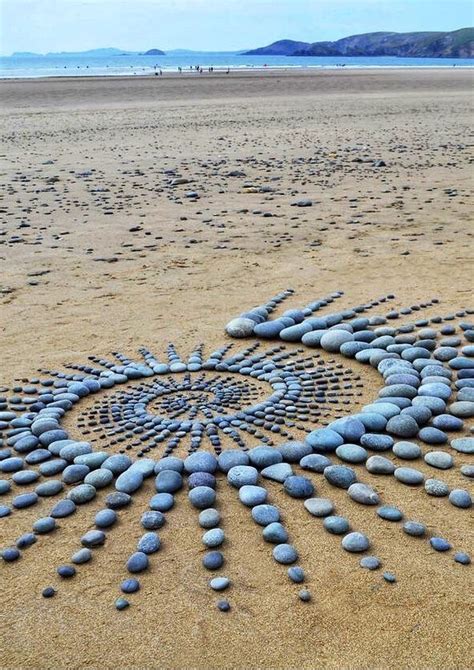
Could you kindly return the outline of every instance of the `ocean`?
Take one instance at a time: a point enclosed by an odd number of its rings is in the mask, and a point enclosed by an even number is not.
[[[211,52],[198,53],[194,52],[161,56],[125,55],[100,56],[68,55],[40,56],[20,56],[0,57],[0,78],[15,78],[73,76],[92,76],[149,75],[160,69],[164,72],[177,72],[180,66],[185,73],[199,66],[205,69],[212,67],[216,70],[264,68],[333,68],[346,67],[353,68],[376,67],[384,68],[407,67],[474,67],[473,59],[417,58],[376,57],[297,57],[275,56],[247,56],[235,53]]]

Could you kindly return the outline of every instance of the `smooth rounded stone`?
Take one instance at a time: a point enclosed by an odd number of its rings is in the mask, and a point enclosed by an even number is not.
[[[26,455],[25,460],[26,463],[32,465],[39,464],[46,461],[50,459],[52,455],[50,451],[46,449],[39,448],[32,451]]]
[[[39,473],[33,470],[21,470],[13,474],[12,479],[13,482],[18,485],[27,485],[37,481],[39,477]]]
[[[218,462],[219,468],[223,473],[228,473],[231,468],[236,466],[249,464],[249,457],[247,453],[239,449],[237,450],[226,450],[221,453],[218,457]]]
[[[454,556],[454,560],[459,563],[463,565],[468,565],[471,563],[471,559],[469,555],[467,553],[463,552],[456,552]]]
[[[15,543],[16,547],[21,550],[25,549],[31,546],[36,543],[37,539],[36,535],[31,532],[27,532],[29,533],[25,533],[18,538]]]
[[[137,544],[137,550],[144,553],[148,555],[156,552],[160,549],[161,543],[160,539],[155,532],[148,532],[143,535],[140,539]]]
[[[11,485],[10,481],[6,480],[0,480],[0,495],[3,495],[11,491]]]
[[[57,574],[64,579],[69,579],[75,576],[76,574],[76,569],[74,566],[64,565],[63,566],[59,566],[57,569]]]
[[[183,484],[183,479],[180,473],[179,473],[174,470],[163,470],[158,473],[155,481],[155,485],[157,493],[168,493],[172,494],[180,490]],[[194,475],[204,474],[205,475],[209,475],[209,473],[194,473]],[[194,483],[193,488],[200,485],[199,483]],[[125,475],[125,472],[121,477]]]
[[[299,566],[292,566],[288,569],[287,573],[290,580],[295,583],[301,583],[304,581],[305,577],[303,569]]]
[[[129,601],[122,597],[118,597],[115,602],[115,606],[117,610],[121,611],[129,607],[130,604]]]
[[[68,499],[63,499],[58,502],[53,508],[50,513],[51,516],[55,518],[64,518],[70,515],[75,512],[76,508],[76,504],[72,500]]]
[[[92,553],[89,548],[84,547],[73,554],[71,558],[71,562],[75,564],[83,564],[89,562],[92,558]]]
[[[387,419],[381,414],[374,412],[362,412],[356,416],[362,423],[367,431],[383,431],[387,424]]]
[[[349,487],[348,492],[349,497],[353,500],[361,504],[368,505],[374,505],[379,504],[380,498],[376,491],[368,485],[361,483],[354,483]]]
[[[11,509],[11,508],[5,505],[0,505],[0,518],[3,518],[10,515],[12,510]]]
[[[381,565],[381,562],[379,558],[375,556],[367,556],[362,558],[359,564],[362,568],[370,570],[374,570],[378,569]]]
[[[362,447],[358,445],[354,444],[345,444],[340,446],[336,450],[336,455],[342,460],[346,462],[353,463],[362,463],[366,461],[368,456],[368,452]]]
[[[83,481],[85,477],[90,471],[87,466],[83,465],[72,464],[68,466],[63,470],[62,474],[62,478],[65,483],[70,484],[77,483]]]
[[[391,434],[400,437],[415,437],[419,431],[419,425],[413,417],[401,414],[392,418],[387,422],[386,430]]]
[[[32,527],[34,532],[38,534],[45,534],[53,531],[56,527],[56,520],[52,517],[43,517],[38,519],[34,522]]]
[[[460,418],[469,418],[474,416],[474,402],[470,401],[456,401],[449,406],[449,410],[451,413],[453,415]]]
[[[26,453],[30,452],[36,448],[39,444],[39,440],[37,437],[30,434],[28,434],[22,437],[15,441],[14,448],[17,453]]]
[[[343,437],[335,431],[328,428],[321,429],[318,429],[311,432],[306,436],[306,443],[311,447],[314,452],[324,454],[334,452],[336,448],[344,443]]]
[[[392,448],[393,453],[398,457],[405,460],[414,460],[418,458],[422,455],[422,451],[420,447],[416,443],[401,441],[394,444]]]
[[[102,463],[110,456],[105,452],[92,452],[77,456],[74,460],[74,464],[87,465],[91,471],[101,467]]]
[[[311,453],[313,449],[309,442],[291,441],[281,444],[276,447],[285,462],[292,463],[297,463],[305,456]]]
[[[85,454],[89,454],[92,452],[92,448],[90,444],[86,442],[76,442],[65,446],[60,450],[59,455],[62,459],[72,462],[77,457]]]
[[[212,551],[205,554],[202,560],[203,567],[209,570],[216,570],[223,566],[224,558],[223,554],[219,551]]]
[[[197,472],[206,472],[214,474],[218,466],[217,458],[210,453],[202,451],[203,452],[195,452],[187,457],[184,462],[184,468],[187,473],[190,474]]]
[[[424,476],[422,472],[413,468],[403,467],[399,467],[394,471],[394,475],[397,480],[407,485],[412,485],[414,486],[422,484],[424,481]]]
[[[446,539],[439,537],[432,537],[429,541],[431,546],[435,551],[442,552],[448,551],[453,547]]]
[[[134,471],[130,468],[120,474],[117,478],[115,482],[115,487],[117,491],[125,493],[130,494],[138,490],[142,486],[144,479],[143,474],[138,471]]]
[[[368,538],[363,534],[359,532],[352,532],[344,536],[341,543],[343,548],[347,551],[353,553],[359,553],[367,550],[370,546],[370,542]]]
[[[48,480],[50,481],[43,482],[36,486],[35,491],[36,494],[42,497],[54,496],[61,492],[64,488],[64,483],[59,480]]]
[[[437,397],[445,401],[448,400],[452,392],[450,386],[446,384],[440,383],[430,383],[424,384],[418,389],[418,395],[421,396]]]
[[[214,489],[207,486],[199,486],[190,490],[188,494],[188,498],[193,506],[199,509],[205,509],[212,506],[214,504],[216,497],[216,493]]]
[[[418,405],[402,409],[401,414],[403,416],[407,415],[412,417],[417,423],[421,427],[427,423],[432,417],[432,411],[427,407],[422,405]]]
[[[353,334],[345,330],[337,329],[326,331],[326,333],[321,337],[320,346],[326,351],[333,353],[339,352],[341,347],[344,343],[349,342],[354,340]]]
[[[81,538],[81,543],[84,547],[89,548],[93,548],[104,545],[106,539],[106,535],[103,531],[97,530],[90,530],[85,533]]]
[[[256,505],[258,506],[253,507],[251,512],[253,520],[260,525],[267,526],[268,524],[280,521],[280,513],[277,507],[269,504]]]
[[[1,555],[2,559],[6,562],[13,562],[19,559],[21,555],[20,551],[15,547],[7,547],[1,551]]]
[[[13,498],[12,502],[12,506],[17,509],[23,509],[31,506],[37,503],[39,498],[37,494],[33,492],[26,493],[20,494]]]
[[[39,440],[42,446],[47,447],[52,443],[56,441],[64,440],[68,439],[68,435],[66,431],[59,429],[48,431],[43,433],[39,436]]]
[[[220,528],[212,528],[203,534],[202,539],[203,544],[209,548],[213,548],[218,547],[225,541],[225,536],[224,531]]]
[[[98,528],[107,528],[111,526],[116,523],[118,517],[116,513],[113,509],[106,508],[101,510],[96,514],[94,519],[95,523]]]
[[[67,495],[68,499],[72,500],[76,504],[82,504],[86,503],[95,498],[97,492],[94,486],[87,484],[83,484],[78,486],[77,486],[70,490]]]
[[[219,600],[217,604],[217,608],[221,611],[224,612],[228,612],[231,608],[230,603],[226,600]]]
[[[435,417],[432,422],[434,427],[439,429],[443,431],[453,431],[460,430],[464,427],[464,422],[460,418],[447,414],[442,414]]]
[[[248,455],[251,465],[257,468],[265,468],[278,463],[282,462],[283,458],[280,452],[276,449],[270,447],[261,446],[251,449],[248,453]]]
[[[348,489],[350,485],[357,481],[357,476],[354,470],[346,466],[338,465],[332,465],[324,468],[324,476],[331,485],[341,488]]]
[[[428,444],[444,444],[448,441],[448,437],[446,433],[434,427],[429,426],[421,429],[418,434],[418,438],[422,441]]]
[[[450,442],[450,446],[455,450],[461,453],[470,454],[474,454],[474,437],[466,437],[460,438],[455,439]]]
[[[375,474],[390,475],[394,473],[396,465],[386,457],[375,455],[368,458],[365,465],[368,472]]]
[[[309,590],[307,589],[301,589],[298,594],[299,599],[303,602],[310,602],[311,600],[311,594]]]
[[[23,469],[24,465],[23,459],[19,457],[11,457],[0,461],[0,471],[7,473],[11,473],[16,472]]]
[[[470,478],[474,478],[474,464],[466,464],[461,466],[460,471],[463,476]]]
[[[141,523],[144,528],[148,530],[156,530],[160,528],[164,525],[165,521],[165,516],[161,512],[157,511],[147,511],[142,514],[141,519]]]
[[[453,505],[459,508],[466,509],[470,508],[472,505],[472,501],[470,493],[466,490],[462,489],[453,489],[449,495],[449,502]]]
[[[327,466],[332,465],[332,461],[327,457],[322,454],[309,454],[301,459],[300,463],[300,467],[304,469],[309,470],[315,472],[322,473]]]
[[[374,403],[367,405],[362,409],[362,413],[371,413],[369,414],[377,413],[382,415],[388,420],[396,415],[400,414],[401,408],[397,405],[392,402],[374,402]]]
[[[417,389],[412,386],[408,385],[400,384],[383,387],[379,392],[379,398],[390,401],[391,397],[398,398],[405,398],[410,400],[414,398],[417,394]]]
[[[265,488],[259,486],[249,485],[243,485],[239,490],[239,498],[242,503],[249,507],[251,507],[265,503],[267,498],[267,492]]]
[[[407,534],[411,536],[417,537],[421,537],[425,535],[426,531],[426,526],[420,522],[412,521],[406,521],[403,525],[403,531]]]
[[[446,404],[441,398],[429,396],[417,396],[412,400],[412,404],[415,408],[421,406],[429,409],[433,415],[441,414],[446,411]]]
[[[209,583],[210,588],[214,590],[215,591],[222,591],[226,589],[230,584],[230,580],[226,577],[217,577],[210,580]]]
[[[392,573],[387,571],[383,573],[383,578],[386,582],[391,583],[396,583],[397,580],[395,575]]]
[[[232,337],[237,338],[243,338],[250,337],[253,333],[256,322],[248,318],[243,318],[239,317],[233,319],[227,324],[225,329],[227,334]]]
[[[279,335],[280,339],[290,342],[297,342],[301,341],[304,336],[309,333],[314,332],[312,325],[307,321],[302,322],[285,328],[280,331]]]
[[[230,469],[227,474],[227,478],[230,484],[236,488],[240,488],[245,485],[255,485],[259,478],[258,470],[252,466],[238,465],[240,466],[235,466]]]
[[[42,596],[45,598],[49,598],[54,597],[55,593],[56,595],[56,590],[52,587],[45,587],[42,592]]]
[[[284,484],[284,489],[291,497],[298,498],[309,498],[315,492],[314,486],[310,479],[304,476],[292,475],[285,479]]]
[[[283,483],[287,477],[293,475],[293,471],[291,467],[288,463],[277,463],[275,464],[263,469],[260,474],[265,478]]]
[[[455,370],[459,370],[474,369],[474,361],[469,358],[460,356],[450,360],[449,363],[449,367]]]
[[[452,456],[448,453],[443,451],[433,451],[431,452],[427,452],[424,456],[424,461],[429,465],[436,468],[444,470],[449,469],[453,467],[454,463]]]
[[[64,459],[57,458],[43,463],[39,467],[39,471],[41,475],[46,476],[54,476],[58,474],[63,471],[68,464]]]
[[[131,503],[132,499],[130,495],[126,493],[122,492],[114,492],[106,496],[105,503],[107,507],[114,510],[122,508],[129,505]]]
[[[329,425],[328,428],[335,431],[340,434],[347,443],[358,442],[363,434],[367,431],[363,422],[356,418],[350,417],[336,420]]]
[[[425,490],[427,494],[436,497],[446,497],[449,493],[449,486],[444,482],[438,479],[430,478],[425,481]]]
[[[397,522],[403,519],[403,513],[397,507],[389,505],[385,505],[377,508],[377,515],[384,520],[393,522]]]
[[[213,508],[209,508],[201,511],[198,518],[199,524],[202,528],[212,528],[217,527],[220,522],[221,517],[219,511]]]
[[[126,563],[126,567],[129,572],[133,574],[137,573],[141,573],[147,569],[149,565],[149,561],[148,556],[143,552],[139,551],[132,554],[129,558]]]
[[[319,517],[324,517],[329,515],[333,513],[334,509],[334,505],[331,500],[324,498],[310,498],[305,500],[304,506],[308,512],[314,516]]]
[[[457,399],[458,401],[462,401],[473,402],[474,400],[474,388],[465,386],[467,387],[465,387],[460,389],[457,394]],[[26,458],[27,462],[29,461]]]
[[[161,458],[155,465],[154,471],[156,475],[163,470],[173,470],[177,472],[182,473],[184,469],[184,463],[182,459],[176,457],[170,456]]]
[[[116,477],[126,471],[132,464],[132,460],[127,456],[123,454],[114,454],[109,457],[102,463],[101,468],[110,470]]]
[[[383,434],[371,433],[367,433],[362,436],[360,441],[363,446],[373,451],[387,451],[393,447],[394,441],[392,437],[388,435]]]
[[[276,544],[286,543],[288,539],[288,533],[284,527],[280,522],[272,522],[263,528],[262,534],[265,541]]]
[[[333,515],[324,517],[323,524],[325,530],[333,534],[340,535],[347,533],[350,529],[350,524],[348,520],[344,517],[340,516],[331,516]]]
[[[105,488],[107,486],[111,483],[114,477],[113,473],[107,469],[102,469],[100,468],[93,471],[86,475],[84,479],[84,484],[92,485],[97,489]]]
[[[282,564],[290,564],[295,562],[298,558],[298,554],[296,550],[293,546],[289,544],[283,543],[284,544],[279,544],[274,547],[272,554],[275,561]]]
[[[120,587],[122,592],[125,593],[129,594],[137,592],[140,588],[140,584],[138,580],[133,578],[129,579],[123,580]]]
[[[150,509],[156,511],[165,512],[169,510],[173,507],[174,503],[174,496],[168,493],[157,493],[151,498],[149,503]]]

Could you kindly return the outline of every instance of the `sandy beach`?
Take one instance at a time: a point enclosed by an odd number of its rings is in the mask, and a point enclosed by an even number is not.
[[[303,305],[336,290],[344,291],[338,309],[393,293],[395,309],[436,298],[441,301],[424,312],[427,317],[473,307],[472,133],[472,69],[280,71],[185,76],[0,80],[1,187],[0,262],[0,386],[13,387],[42,372],[120,350],[131,357],[142,344],[162,353],[170,341],[187,356],[199,342],[209,351],[230,341],[223,328],[231,318],[290,286],[296,291],[284,308]],[[0,564],[1,593],[0,630],[1,668],[388,668],[459,669],[472,667],[472,566],[464,567],[378,518],[373,510],[358,505],[311,472],[319,496],[330,495],[356,526],[372,538],[375,552],[398,578],[393,586],[358,566],[358,558],[341,550],[340,539],[325,532],[321,523],[271,481],[268,489],[282,510],[304,566],[314,600],[301,604],[285,570],[275,564],[256,524],[223,479],[218,484],[226,541],[226,570],[232,578],[230,613],[217,612],[201,563],[200,527],[182,495],[161,532],[163,546],[130,609],[117,613],[113,606],[127,557],[140,535],[139,519],[154,488],[150,479],[91,563],[63,588],[54,571],[76,548],[107,491],[60,524],[60,531],[44,537],[15,564]],[[473,510],[463,510],[390,478],[366,477],[385,497],[468,553],[473,549]],[[0,546],[13,543],[51,503],[44,499],[40,505],[1,519]],[[344,361],[364,383],[350,410],[374,398],[381,382],[374,370]],[[456,467],[441,474],[450,487],[468,488],[469,482]],[[49,584],[59,585],[55,599],[43,600],[40,589]],[[422,460],[415,465],[428,476],[437,476]],[[456,466],[469,462],[469,455],[456,454]],[[311,199],[312,207],[294,207],[300,199]],[[67,425],[79,437],[75,414]]]

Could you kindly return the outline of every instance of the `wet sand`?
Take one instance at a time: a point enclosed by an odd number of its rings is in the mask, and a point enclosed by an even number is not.
[[[231,317],[291,285],[297,293],[284,307],[303,304],[338,289],[345,292],[338,309],[394,292],[395,308],[438,297],[441,303],[427,311],[429,317],[473,306],[472,149],[472,72],[463,69],[206,74],[186,76],[0,81],[0,114],[2,190],[0,236],[0,384],[12,386],[44,369],[60,369],[64,363],[85,363],[89,354],[105,356],[113,349],[132,355],[141,344],[161,353],[172,340],[185,355],[203,341],[208,351],[227,342],[223,327]],[[90,563],[49,602],[40,596],[44,585],[59,583],[54,567],[67,561],[105,494],[61,524],[61,531],[41,539],[17,564],[1,565],[0,668],[245,668],[472,668],[472,571],[377,518],[372,509],[362,508],[312,474],[319,496],[330,495],[357,528],[369,534],[385,567],[398,575],[394,586],[359,568],[357,558],[340,550],[340,541],[277,486],[269,485],[273,500],[280,504],[308,577],[313,603],[301,604],[282,567],[275,564],[257,526],[224,481],[218,483],[226,536],[226,572],[235,584],[228,593],[233,608],[227,615],[217,612],[201,563],[200,529],[182,495],[161,533],[163,544],[129,609],[118,614],[113,607],[126,559],[140,535],[139,518],[153,489],[151,480]],[[385,497],[462,549],[473,552],[472,514],[392,480],[365,476]],[[0,545],[10,544],[52,505],[47,502],[1,520]],[[348,364],[366,383],[354,407],[375,397],[380,382],[376,374],[349,360]],[[450,486],[467,487],[457,467],[441,475]],[[312,199],[313,207],[293,207],[302,198]],[[425,463],[415,463],[426,475],[437,476]],[[469,461],[459,453],[456,466]]]

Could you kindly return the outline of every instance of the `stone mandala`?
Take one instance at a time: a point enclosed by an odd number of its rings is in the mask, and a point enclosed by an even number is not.
[[[232,319],[225,328],[230,338],[247,338],[244,347],[230,341],[210,353],[202,343],[185,357],[172,343],[161,357],[142,347],[136,360],[114,351],[111,360],[91,355],[87,364],[66,365],[63,371],[46,370],[10,389],[3,386],[0,408],[0,520],[35,505],[40,511],[34,523],[19,537],[2,539],[3,570],[7,570],[46,535],[57,534],[80,504],[93,508],[90,527],[78,541],[77,550],[64,565],[57,566],[53,584],[44,586],[43,597],[52,597],[67,578],[80,578],[80,572],[93,564],[94,551],[107,551],[107,536],[139,494],[146,478],[153,478],[155,491],[141,520],[144,531],[133,554],[124,558],[124,581],[111,587],[111,601],[119,611],[129,606],[140,588],[140,574],[159,560],[161,545],[159,530],[172,512],[176,496],[186,496],[203,530],[203,577],[209,580],[210,592],[225,592],[233,585],[225,564],[226,539],[218,506],[224,505],[226,485],[236,489],[278,564],[285,566],[302,602],[311,600],[297,550],[284,524],[284,513],[271,501],[265,481],[277,482],[290,497],[301,500],[308,513],[319,519],[327,532],[341,537],[341,549],[361,556],[360,567],[376,571],[382,563],[371,551],[371,539],[356,529],[346,517],[338,515],[333,500],[316,496],[317,477],[346,492],[350,500],[409,535],[428,541],[434,550],[450,554],[459,565],[471,563],[464,547],[452,547],[449,538],[430,536],[424,521],[405,518],[403,510],[388,501],[352,467],[357,463],[369,476],[394,477],[400,485],[419,487],[420,494],[443,498],[462,513],[473,505],[469,488],[450,489],[438,473],[458,466],[467,486],[474,475],[474,437],[468,421],[474,416],[474,323],[468,320],[474,309],[423,318],[424,311],[437,309],[437,299],[396,310],[388,308],[392,294],[338,312],[331,306],[343,296],[341,291],[270,318],[294,292],[289,289]],[[380,374],[381,383],[370,404],[362,405],[363,384],[358,365],[368,364]],[[415,466],[418,458],[434,470],[429,479]],[[97,509],[97,490],[109,488],[103,509]],[[216,605],[220,611],[230,610],[231,600],[221,596]],[[390,571],[382,572],[385,582],[396,582],[396,576]]]

